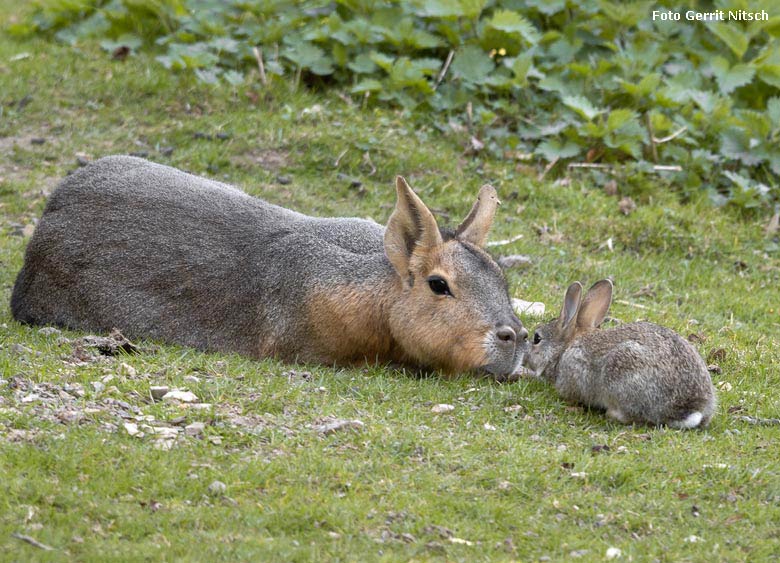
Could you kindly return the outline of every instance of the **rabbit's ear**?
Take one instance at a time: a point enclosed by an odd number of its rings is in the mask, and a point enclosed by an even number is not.
[[[567,329],[571,324],[573,319],[577,318],[577,313],[580,306],[580,301],[582,289],[582,285],[578,282],[574,282],[569,286],[565,295],[563,307],[558,321],[560,329]]]
[[[584,299],[577,318],[577,326],[581,328],[596,328],[602,323],[609,309],[612,297],[613,285],[609,279],[605,279],[597,282],[589,289]]]

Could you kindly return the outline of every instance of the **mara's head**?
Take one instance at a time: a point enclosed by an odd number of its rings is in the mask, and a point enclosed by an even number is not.
[[[441,232],[432,213],[411,189],[402,177],[396,179],[397,199],[396,207],[388,222],[384,238],[385,253],[399,278],[402,293],[390,306],[390,324],[393,335],[406,354],[422,365],[452,373],[473,370],[483,370],[498,376],[509,376],[518,369],[527,345],[527,333],[512,309],[505,278],[499,266],[483,249],[498,203],[495,188],[483,185],[471,211],[458,228],[449,235]]]
[[[530,342],[530,348],[524,359],[523,363],[539,377],[554,381],[556,377],[556,367],[561,356],[573,341],[582,336],[597,329],[604,319],[611,303],[613,286],[611,280],[605,279],[597,282],[590,288],[585,297],[581,301],[582,285],[578,282],[571,283],[566,292],[562,309],[558,318],[536,327]]]

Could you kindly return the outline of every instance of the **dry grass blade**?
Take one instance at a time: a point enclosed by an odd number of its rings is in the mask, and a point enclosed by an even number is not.
[[[54,548],[43,543],[30,536],[18,533],[14,533],[10,535],[14,538],[27,543],[37,548],[42,549],[46,551],[54,551]]]

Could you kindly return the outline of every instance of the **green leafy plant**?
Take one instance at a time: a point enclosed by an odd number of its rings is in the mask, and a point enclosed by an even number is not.
[[[780,198],[775,178],[780,171],[780,150],[777,145],[780,122],[780,14],[772,1],[718,1],[718,9],[766,10],[769,21],[690,22],[652,21],[653,9],[679,10],[673,1],[627,3],[605,0],[469,0],[339,1],[160,0],[145,2],[137,0],[41,0],[32,21],[17,25],[17,33],[44,31],[70,43],[97,37],[107,49],[123,43],[135,50],[141,45],[161,51],[157,59],[169,69],[193,71],[204,83],[239,85],[260,65],[266,80],[292,80],[292,84],[335,85],[367,103],[388,103],[408,109],[420,118],[467,128],[481,146],[499,156],[534,155],[540,168],[560,175],[573,160],[614,168],[632,162],[658,177],[659,184],[677,187],[683,195],[706,188],[716,201],[750,209],[768,205]],[[736,176],[768,189],[750,190],[750,199]]]

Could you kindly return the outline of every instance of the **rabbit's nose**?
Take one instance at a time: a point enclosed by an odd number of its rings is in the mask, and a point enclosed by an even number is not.
[[[520,342],[524,342],[527,340],[528,336],[528,330],[523,327],[522,326],[518,332],[517,330],[516,336],[517,334],[517,338]]]
[[[509,326],[505,325],[498,328],[495,334],[497,339],[501,342],[513,342],[516,340],[517,336],[514,330]]]

